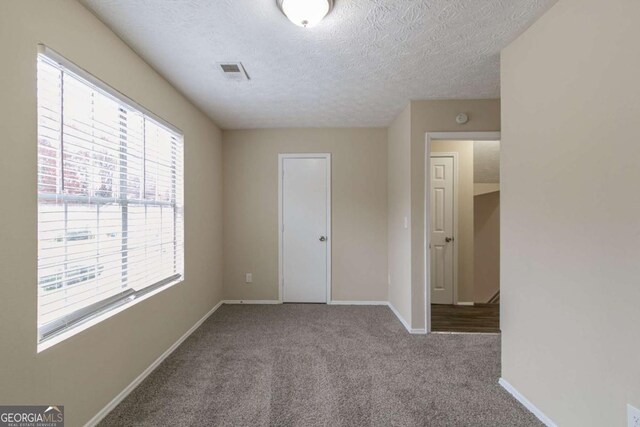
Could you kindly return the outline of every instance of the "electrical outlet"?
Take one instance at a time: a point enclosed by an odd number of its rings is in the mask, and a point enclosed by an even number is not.
[[[252,277],[252,273],[246,273],[245,276],[245,283],[250,284],[248,283],[253,283]]]
[[[640,410],[628,404],[627,406],[628,420],[628,427],[640,427]]]

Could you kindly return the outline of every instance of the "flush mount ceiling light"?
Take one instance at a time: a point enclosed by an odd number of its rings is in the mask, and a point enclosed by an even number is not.
[[[276,0],[278,6],[288,19],[295,24],[302,27],[311,27],[319,23],[331,10],[333,6],[333,0]]]

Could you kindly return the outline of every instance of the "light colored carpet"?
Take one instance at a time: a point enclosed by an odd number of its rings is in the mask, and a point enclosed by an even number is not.
[[[222,306],[156,370],[101,422],[102,426],[527,426],[542,424],[497,384],[500,371],[499,335],[409,335],[387,306],[251,305]]]

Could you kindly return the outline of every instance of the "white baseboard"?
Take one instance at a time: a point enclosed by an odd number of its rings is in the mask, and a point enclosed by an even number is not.
[[[410,334],[426,334],[426,329],[412,329],[407,321],[403,318],[395,307],[389,302],[390,303],[387,303],[388,306],[396,316],[405,328]]]
[[[122,401],[152,372],[174,351],[224,303],[220,301],[182,336],[163,353],[148,367],[111,401],[84,425],[87,427],[91,427],[95,426],[110,412]]]
[[[390,304],[386,301],[341,301],[333,300],[327,303],[329,305],[353,305],[376,306],[386,306]],[[223,304],[235,305],[246,304],[258,305],[263,304],[280,304],[283,302],[276,300],[223,300]]]
[[[444,335],[494,335],[500,336],[502,332],[467,332],[447,331],[434,331],[430,332],[433,334]]]
[[[281,304],[281,301],[275,300],[226,300],[222,301],[223,304],[234,305],[262,305]]]
[[[526,398],[519,392],[508,382],[503,378],[499,378],[499,384],[517,400],[528,410],[533,414],[544,424],[548,427],[557,427],[555,423],[540,410],[531,402]]]
[[[171,354],[200,326],[223,304],[282,304],[277,300],[223,300],[218,303],[150,365],[123,390],[117,395],[103,408],[85,424],[85,427],[91,427],[95,426],[122,401],[152,372]],[[335,305],[385,305],[389,307],[409,333],[414,334],[426,334],[426,329],[412,329],[406,321],[395,308],[391,303],[384,301],[332,301],[328,304]],[[511,390],[502,383],[509,384],[501,378],[499,383],[508,390]],[[555,427],[554,423],[546,425],[551,426]],[[518,400],[522,400],[513,393]]]
[[[333,300],[328,303],[330,305],[354,305],[375,306],[387,306],[389,302],[385,301],[339,301]]]
[[[463,306],[474,306],[475,303],[473,302],[467,302],[459,301],[461,302],[457,302],[456,305]]]
[[[411,328],[407,321],[403,318],[396,308],[389,301],[388,306],[405,328],[406,330],[410,332]]]
[[[331,305],[352,305],[375,306],[388,306],[393,312],[410,334],[426,334],[426,329],[412,329],[407,322],[399,313],[392,304],[386,301],[339,301],[333,300],[326,304]],[[226,304],[236,305],[241,304],[281,304],[281,302],[277,300],[224,300],[223,303]]]

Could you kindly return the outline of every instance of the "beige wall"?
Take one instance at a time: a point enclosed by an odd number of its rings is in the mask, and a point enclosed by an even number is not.
[[[502,54],[503,128],[502,161],[502,259],[501,274],[502,376],[558,425],[565,426],[626,426],[625,407],[628,402],[640,408],[640,224],[640,127],[640,96],[638,80],[640,73],[640,3],[636,0],[561,0]]]
[[[478,196],[479,195],[485,194],[493,192],[500,191],[500,184],[498,183],[474,183],[474,195]]]
[[[332,154],[332,299],[340,301],[387,301],[387,154],[385,129],[287,129],[232,131],[223,131],[224,197],[224,282],[226,299],[278,300],[278,217],[277,194],[279,153],[313,152],[327,152]],[[253,273],[253,284],[244,284],[247,271]]]
[[[458,211],[458,232],[455,239],[458,256],[457,293],[458,297],[456,302],[474,302],[474,175],[474,141],[463,141],[443,140],[432,142],[431,149],[432,153],[445,152],[458,153],[458,168],[457,173],[458,187],[457,200],[454,202]]]
[[[500,284],[500,191],[494,191],[474,197],[474,213],[473,217],[474,225],[474,272],[473,301],[477,303],[486,303],[498,292]]]
[[[500,100],[455,100],[411,101],[411,231],[412,315],[411,324],[414,329],[425,329],[425,298],[424,294],[425,272],[424,234],[425,170],[425,133],[430,132],[457,132],[500,131]],[[458,112],[466,112],[471,120],[465,125],[459,125],[454,121]]]
[[[388,193],[388,269],[389,276],[388,299],[391,304],[409,325],[411,321],[411,185],[411,106],[409,105],[394,121],[388,129],[388,145],[387,149],[388,163],[388,175],[387,179]],[[407,228],[404,227],[405,217],[407,221]]]
[[[73,0],[43,1],[0,1],[0,50],[3,60],[0,70],[0,128],[3,134],[0,162],[0,237],[0,334],[3,343],[0,347],[0,404],[43,404],[55,402],[64,405],[68,426],[81,426],[98,412],[217,303],[222,296],[221,275],[221,152],[220,133],[214,124],[196,109],[84,8]],[[37,43],[44,43],[184,131],[185,141],[186,281],[164,291],[38,354],[36,350],[37,333],[36,326],[37,297],[36,292],[37,243],[36,228],[37,199],[36,194],[37,157],[36,76]]]

